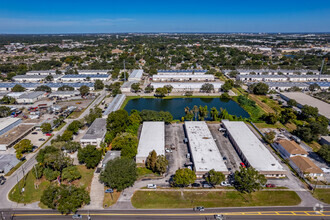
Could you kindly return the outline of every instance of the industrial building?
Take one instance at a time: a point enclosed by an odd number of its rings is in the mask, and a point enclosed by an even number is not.
[[[326,81],[330,81],[330,75],[238,75],[237,74],[236,79],[245,82],[309,82]]]
[[[101,74],[109,74],[107,73],[111,71],[109,70],[78,70],[79,75],[80,74],[84,74],[88,75],[93,74],[91,75],[98,74],[96,75]]]
[[[44,80],[47,76],[48,75],[17,75],[12,78],[15,82],[40,82]]]
[[[301,176],[305,177],[309,177],[313,179],[318,179],[322,180],[323,178],[324,172],[309,159],[310,158],[300,156],[290,158],[291,162],[292,161],[290,164],[298,173]]]
[[[96,118],[85,134],[80,140],[81,145],[84,146],[91,145],[100,146],[100,144],[103,140],[107,130],[106,127],[107,120],[103,118]]]
[[[228,176],[229,172],[223,160],[223,158],[217,146],[205,121],[186,121],[184,125],[188,140],[189,151],[190,151],[194,166],[195,173],[197,178],[201,178],[211,170],[213,169],[222,173]]]
[[[91,81],[95,82],[93,81],[99,80],[104,81],[109,80],[110,76],[111,75],[105,74],[83,74],[79,75],[75,74],[68,74],[70,75],[65,75],[59,79],[60,81],[67,82],[74,82]]]
[[[325,145],[323,144],[330,145],[330,136],[321,136],[320,141],[319,140],[320,144]]]
[[[128,80],[129,81],[140,81],[142,78],[143,74],[143,70],[133,70],[133,72],[129,75]]]
[[[131,88],[132,84],[137,83],[139,83],[139,81],[126,81],[120,88],[121,92],[127,92],[125,93],[131,92]]]
[[[201,89],[203,84],[208,83],[213,85],[214,86],[214,90],[215,92],[219,92],[223,83],[223,82],[182,82],[183,83],[177,82],[152,82],[151,84],[154,88],[155,89],[164,87],[166,85],[171,85],[173,88],[172,92],[185,92],[187,91],[200,92]]]
[[[276,159],[254,134],[244,122],[240,121],[234,121],[222,120],[223,124],[225,128],[229,138],[242,160],[247,167],[251,166],[262,174],[269,178],[276,178],[285,177],[287,172],[280,164]]]
[[[289,89],[293,87],[296,87],[302,90],[306,90],[310,87],[309,86],[307,83],[297,82],[264,82],[269,86],[269,90],[282,91],[288,90]]]
[[[157,75],[194,75],[192,74],[202,75],[206,73],[208,71],[204,70],[157,70]]]
[[[150,152],[154,150],[157,154],[157,156],[160,155],[165,155],[165,126],[164,122],[143,122],[142,130],[141,133],[138,146],[138,152],[136,156],[136,163],[141,164],[145,164],[147,158]]]
[[[121,156],[121,151],[116,151],[110,150],[112,151],[107,151],[107,153],[105,155],[103,160],[102,161],[102,168],[104,169],[106,165],[109,161],[113,160]]]
[[[80,92],[78,91],[56,91],[52,92],[49,96],[50,97],[55,97],[61,99],[70,99],[68,98],[76,97],[80,96]]]
[[[43,76],[41,75],[45,76],[50,75],[54,75],[58,74],[56,72],[56,70],[39,70],[37,71],[29,71],[25,74],[28,75],[36,75]],[[60,71],[63,72],[65,71]]]
[[[8,117],[6,118],[0,118],[0,135],[1,135],[12,129],[21,123],[22,119],[18,118],[14,118]]]
[[[85,85],[89,87],[91,89],[89,90],[94,90],[94,83],[90,82],[86,82],[68,83],[61,83],[56,82],[52,83],[0,83],[0,91],[11,91],[14,86],[18,84],[25,88],[26,88],[27,91],[31,91],[35,90],[38,86],[40,86],[44,85],[49,87],[53,90],[51,91],[57,91],[59,87],[65,86],[69,86],[72,87],[77,90],[82,86]]]
[[[0,150],[4,151],[9,148],[13,146],[21,140],[31,132],[35,128],[35,124],[22,124],[24,123],[16,125],[9,130],[1,135],[0,138]]]
[[[107,108],[103,114],[103,117],[107,117],[111,112],[119,110],[121,106],[125,100],[126,99],[126,95],[124,94],[117,94],[110,104],[109,104]]]
[[[296,100],[298,104],[297,107],[301,108],[304,106],[302,105],[307,105],[312,106],[318,108],[319,112],[319,114],[324,116],[329,119],[330,119],[330,104],[327,103],[313,97],[301,92],[284,92],[280,94],[280,95],[283,99],[287,101],[291,99],[292,99]]]
[[[5,175],[20,162],[16,157],[16,155],[14,154],[0,154],[0,176],[3,175]]]
[[[300,156],[307,157],[308,153],[307,151],[306,151],[299,145],[294,141],[292,140],[288,141],[290,140],[281,139],[281,140],[276,141],[275,140],[274,145],[283,157],[284,158],[288,158],[296,156]]]
[[[32,92],[23,94],[16,99],[17,103],[20,104],[32,104],[44,97],[45,97],[46,93],[43,91],[34,91],[36,92]]]
[[[311,73],[316,75],[320,73],[319,72],[318,70],[307,70],[303,69],[299,70],[278,69],[274,70],[268,69],[237,69],[236,71],[241,75],[282,75],[298,75],[298,73],[302,75],[306,75],[308,72],[309,74]],[[227,74],[228,73],[229,73],[234,70],[224,70],[223,72]]]
[[[172,74],[174,75],[153,75],[153,81],[167,81],[171,82],[180,81],[214,81],[215,79],[214,75],[205,74],[203,75],[176,75]]]

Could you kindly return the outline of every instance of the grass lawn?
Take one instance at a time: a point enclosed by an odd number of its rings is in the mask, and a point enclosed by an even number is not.
[[[313,196],[323,202],[330,204],[330,189],[315,189]]]
[[[79,117],[86,109],[87,108],[83,109],[82,110],[77,112],[75,111],[71,113],[68,117],[70,119],[75,119]]]
[[[9,195],[9,199],[16,202],[23,203],[32,203],[40,200],[41,196],[43,192],[50,184],[51,183],[44,178],[44,177],[39,180],[38,181],[39,185],[38,189],[35,188],[35,184],[37,180],[35,178],[31,172],[30,171],[26,177],[25,182],[22,180],[10,191]],[[77,165],[78,169],[82,176],[81,179],[72,182],[75,186],[80,187],[84,187],[88,191],[90,191],[90,187],[93,176],[93,174],[95,169],[88,169],[83,165]],[[25,191],[21,194],[20,192],[23,187],[24,187]]]
[[[84,166],[86,165],[77,165],[78,170],[81,174],[82,176],[79,180],[73,181],[73,184],[78,187],[82,187],[85,188],[89,193],[93,176],[95,169],[88,169]]]
[[[45,189],[49,186],[50,182],[44,179],[44,178],[38,181],[39,184],[37,189],[35,188],[35,184],[36,180],[32,173],[30,172],[26,175],[26,180],[22,179],[10,192],[9,195],[9,199],[15,202],[24,203],[32,203],[40,200],[42,194]],[[20,193],[23,186],[24,188],[24,192]]]
[[[165,191],[136,191],[131,200],[135,208],[151,209],[166,208],[192,208],[196,206],[213,207],[233,207],[256,206],[285,206],[298,205],[301,201],[298,195],[292,191],[263,191],[255,192],[250,195],[245,194],[243,195],[236,191],[207,192],[203,191],[197,192],[187,192],[171,191],[173,192]]]
[[[297,126],[293,123],[286,123],[285,126],[289,132],[293,132],[291,131],[296,130]]]
[[[255,192],[250,195],[245,194],[243,195],[237,191],[207,192],[203,191],[197,192],[179,192],[177,191],[173,192],[141,191],[137,191],[132,198],[132,203],[135,208],[151,209],[166,208],[192,208],[196,206],[213,207],[232,207],[255,206],[281,206],[298,205],[301,201],[298,195],[292,191],[263,191]]]
[[[115,204],[117,201],[121,193],[116,191],[115,189],[113,193],[105,193],[103,202],[103,206],[104,208],[109,207]],[[106,188],[108,187],[104,187],[104,190],[108,189]]]
[[[280,123],[278,122],[273,125],[274,124],[268,124],[264,122],[262,123],[254,123],[259,129],[266,128],[276,128],[276,129],[280,128],[284,128],[284,126]]]
[[[268,113],[275,113],[275,110],[271,108],[268,104],[270,102],[267,98],[266,96],[262,97],[256,96],[258,95],[249,94],[249,96],[248,96],[251,100],[255,101],[258,106],[262,108],[262,110]],[[266,103],[264,102],[262,101],[266,101]]]
[[[5,176],[9,176],[17,170],[20,166],[26,162],[26,160],[22,160],[24,161],[21,161],[7,173]]]
[[[152,171],[144,167],[137,167],[138,179],[146,177],[158,177],[161,175],[153,173]]]
[[[312,148],[314,152],[317,152],[322,146],[318,143],[315,141],[314,141],[309,144],[308,145]]]

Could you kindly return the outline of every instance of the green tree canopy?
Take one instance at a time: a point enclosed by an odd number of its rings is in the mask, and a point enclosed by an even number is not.
[[[187,168],[183,168],[185,169],[180,169],[176,170],[175,175],[173,177],[173,183],[171,183],[175,186],[181,187],[188,186],[190,184],[194,183],[196,179],[196,176],[194,171]]]
[[[234,187],[239,191],[243,193],[251,193],[255,191],[259,190],[265,185],[267,181],[264,175],[260,174],[259,173],[258,171],[251,167],[245,168],[240,167],[240,171],[235,171],[234,180]]]
[[[102,152],[95,147],[97,146],[91,145],[87,145],[87,146],[78,150],[78,159],[80,163],[84,163],[88,169],[93,168],[95,168],[99,163],[102,157]]]
[[[97,79],[96,81],[95,79],[94,86],[95,91],[96,90],[100,90],[104,88],[104,84],[101,80]]]
[[[84,85],[79,88],[79,89],[81,96],[86,96],[89,92],[90,90],[88,86]]]
[[[218,185],[223,181],[225,180],[225,175],[223,173],[216,171],[213,169],[209,171],[206,176],[205,179],[209,184],[214,185],[212,186]]]
[[[209,83],[204,83],[206,84],[203,84],[200,90],[202,91],[200,92],[210,93],[214,91],[214,85]]]
[[[75,134],[77,134],[79,130],[83,125],[80,121],[76,120],[72,121],[74,122],[71,122],[67,128],[67,130],[68,130],[74,133]]]
[[[40,85],[42,86],[38,86],[35,90],[36,91],[43,91],[49,93],[52,91],[50,87],[45,85]]]
[[[114,138],[111,144],[112,145],[112,149],[117,150],[121,150],[121,155],[122,157],[133,158],[136,156],[137,152],[138,141],[137,137],[129,133],[124,133]]]
[[[67,167],[62,170],[62,174],[61,176],[63,180],[67,180],[67,181],[71,182],[77,179],[80,179],[81,177],[81,175],[76,166],[71,166]]]
[[[45,133],[50,133],[52,129],[51,124],[49,123],[43,123],[40,128],[41,128],[42,132]]]
[[[12,88],[12,92],[24,92],[26,89],[22,86],[19,84],[17,84]]]
[[[107,186],[111,186],[111,187],[116,189],[119,191],[121,191],[128,187],[133,185],[137,178],[137,173],[136,164],[134,160],[127,158],[117,158],[113,160],[110,160],[106,165],[105,170],[101,173],[100,180]]]

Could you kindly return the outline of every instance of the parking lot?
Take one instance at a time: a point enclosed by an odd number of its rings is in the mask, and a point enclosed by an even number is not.
[[[226,132],[221,132],[219,131],[220,125],[219,123],[216,124],[208,124],[208,126],[210,130],[213,137],[216,141],[215,141],[221,154],[226,160],[225,160],[227,167],[230,172],[234,172],[239,169],[241,161],[242,162],[235,149],[227,137],[225,133]]]
[[[185,137],[184,131],[183,124],[171,124],[169,125],[165,125],[165,142],[166,148],[168,148],[172,145],[175,149],[170,153],[166,153],[166,158],[168,159],[169,163],[169,167],[168,174],[170,175],[174,174],[177,169],[183,168],[185,163],[190,161],[190,160],[186,158],[186,156],[188,152],[188,146],[183,141]]]
[[[44,134],[38,129],[37,129],[33,131],[24,138],[25,139],[31,140],[31,143],[35,146],[39,147],[40,146],[44,143],[44,141],[45,139],[46,141],[49,137]],[[42,140],[43,138],[44,140]]]

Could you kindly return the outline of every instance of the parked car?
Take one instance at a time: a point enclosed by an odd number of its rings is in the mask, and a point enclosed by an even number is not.
[[[209,183],[204,183],[203,186],[203,188],[212,188],[212,185],[208,184]]]
[[[187,159],[190,159],[190,153],[187,153],[186,156]]]
[[[229,182],[223,181],[222,181],[220,185],[223,186],[231,186],[231,184],[227,183]]]
[[[194,183],[193,182],[192,187],[200,187],[200,184],[198,183]]]
[[[275,184],[266,184],[266,187],[269,188],[275,188],[276,187]]]
[[[45,139],[43,138],[41,138],[37,140],[41,141],[45,141]]]
[[[71,218],[76,219],[82,219],[82,215],[78,214],[75,214],[71,216],[73,217]]]
[[[168,153],[172,153],[172,151],[173,150],[169,149],[164,150]]]
[[[194,207],[194,211],[205,211],[204,207],[202,206],[197,206],[199,207]]]
[[[154,184],[147,184],[147,188],[152,189],[156,189],[158,187]]]
[[[2,185],[6,182],[6,178],[4,176],[0,176],[0,185]]]
[[[185,142],[183,143],[188,143],[188,139],[186,138],[185,137],[183,141]]]
[[[240,163],[240,165],[244,168],[246,168],[246,165],[244,163]]]
[[[224,128],[219,128],[220,133],[221,132],[225,132],[227,130]]]
[[[35,135],[39,133],[37,132],[32,132],[31,134]]]
[[[46,133],[46,136],[51,136],[51,134],[50,133]]]
[[[105,192],[106,193],[113,193],[114,192],[112,188],[108,188],[110,189],[106,189]]]

